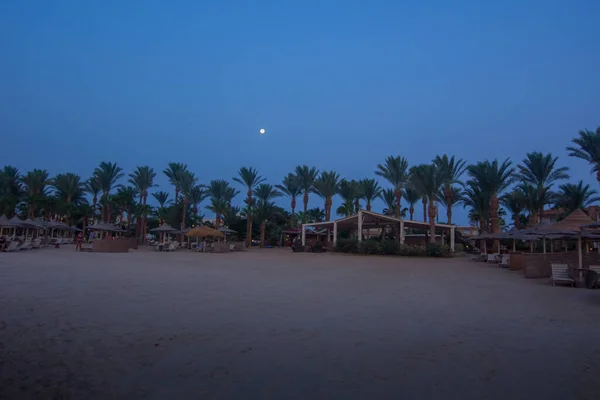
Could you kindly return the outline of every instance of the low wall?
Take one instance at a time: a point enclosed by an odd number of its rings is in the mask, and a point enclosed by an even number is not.
[[[125,253],[129,251],[129,249],[137,249],[137,240],[134,238],[122,238],[120,239],[111,239],[113,240],[99,239],[93,240],[92,245],[92,251],[99,253]]]
[[[525,253],[519,252],[510,252],[509,255],[509,270],[514,271],[522,270],[523,268],[523,254]]]
[[[521,253],[523,262],[522,264],[524,272],[525,278],[545,278],[551,276],[551,264],[567,264],[576,267],[578,266],[578,252],[562,252],[560,253]],[[596,252],[583,253],[583,268],[587,268],[591,265],[596,265],[600,264],[600,254]],[[512,252],[511,254],[511,265],[512,263]]]

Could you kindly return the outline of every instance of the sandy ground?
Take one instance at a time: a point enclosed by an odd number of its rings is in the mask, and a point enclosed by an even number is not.
[[[600,395],[600,291],[553,287],[545,281],[526,280],[520,274],[463,259],[425,259],[364,257],[329,254],[295,254],[281,250],[257,250],[233,254],[155,253],[147,251],[125,254],[76,253],[70,247],[0,255],[0,399],[363,399],[598,399]]]

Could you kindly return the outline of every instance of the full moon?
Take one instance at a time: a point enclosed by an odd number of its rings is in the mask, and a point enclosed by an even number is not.
[[[260,129],[259,133],[260,131],[260,134],[265,134],[266,130],[265,132],[265,129]]]

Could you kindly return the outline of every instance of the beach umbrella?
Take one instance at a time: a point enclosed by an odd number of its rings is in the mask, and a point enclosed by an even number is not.
[[[573,236],[577,235],[578,241],[578,254],[579,268],[582,268],[583,264],[582,239],[582,226],[586,225],[590,225],[595,222],[581,209],[576,209],[564,219],[548,226],[540,229],[540,231],[545,231],[554,233],[558,231],[562,233],[571,232]]]
[[[198,226],[198,227],[191,229],[188,233],[187,231],[187,236],[192,237],[224,237],[224,233],[218,230],[205,226]]]
[[[220,231],[227,235],[232,234],[238,233],[237,231],[224,227],[223,228],[219,228],[219,232]]]
[[[14,228],[19,227],[23,227],[23,220],[21,220],[16,214],[13,218],[9,219],[6,221],[4,226],[12,227]]]
[[[172,227],[168,224],[167,223],[163,223],[163,224],[156,228],[149,230],[152,232],[174,232],[178,230]]]

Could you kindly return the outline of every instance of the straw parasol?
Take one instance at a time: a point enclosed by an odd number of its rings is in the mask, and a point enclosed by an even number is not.
[[[152,232],[173,232],[178,230],[172,227],[168,224],[167,223],[163,223],[163,224],[156,228],[149,230]]]
[[[0,226],[4,226],[4,224],[8,222],[9,219],[5,216],[7,215],[2,214],[1,216],[0,214]]]
[[[23,227],[23,220],[22,220],[16,215],[12,218],[7,220],[4,224],[4,226],[11,227]]]
[[[88,227],[89,230],[104,231],[113,232],[117,232],[122,231],[122,230],[115,226],[111,224],[101,222],[95,224]]]
[[[227,235],[232,234],[238,233],[237,231],[224,227],[220,228],[219,227],[219,232],[220,231]]]
[[[198,227],[191,229],[188,233],[187,231],[187,236],[192,237],[204,237],[208,236],[215,237],[224,237],[224,233],[218,230],[205,226],[198,226]]]
[[[594,222],[582,209],[577,209],[560,221],[540,229],[541,232],[545,232],[550,235],[559,234],[567,236],[577,236],[578,240],[578,254],[579,268],[582,268],[583,264],[582,241],[582,226],[593,224]]]

